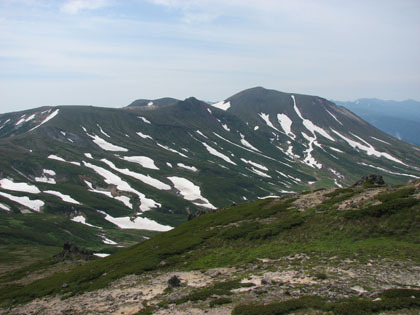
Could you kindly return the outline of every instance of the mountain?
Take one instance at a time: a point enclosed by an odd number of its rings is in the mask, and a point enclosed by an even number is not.
[[[377,99],[359,99],[353,102],[333,101],[337,104],[346,107],[379,129],[397,138],[416,145],[420,145],[420,140],[418,136],[420,133],[420,102],[409,100],[399,102],[397,101],[388,101]]]
[[[22,250],[15,246],[41,245],[58,252],[60,245],[68,240],[95,252],[110,253],[151,236],[158,231],[166,231],[186,221],[188,217],[199,211],[209,211],[250,200],[295,193],[310,188],[340,187],[353,183],[362,175],[374,172],[381,174],[388,183],[401,184],[420,176],[420,148],[401,141],[375,128],[348,110],[320,97],[286,93],[257,87],[243,91],[220,102],[210,105],[192,97],[182,101],[171,99],[137,101],[126,107],[117,109],[86,106],[64,106],[46,107],[0,115],[0,221],[2,225],[1,242],[17,255]]]
[[[87,256],[86,252],[68,244],[60,254],[28,267],[0,276],[0,313],[5,314],[105,314],[318,314],[417,314],[420,309],[420,275],[418,271],[420,259],[420,181],[413,181],[407,185],[392,186],[384,184],[380,176],[363,177],[356,185],[344,188],[309,191],[230,206],[197,217],[173,229],[102,259],[82,261],[65,272],[55,272],[64,266],[69,266],[74,257]],[[71,258],[63,262],[63,257]]]

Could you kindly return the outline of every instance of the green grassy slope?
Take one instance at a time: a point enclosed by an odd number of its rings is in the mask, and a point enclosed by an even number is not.
[[[0,300],[3,305],[25,302],[40,296],[59,294],[67,296],[104,287],[112,281],[130,274],[140,274],[153,270],[206,270],[210,268],[226,266],[239,266],[249,263],[255,263],[262,258],[276,258],[298,253],[307,253],[324,259],[333,256],[343,259],[357,257],[362,262],[377,257],[387,257],[420,263],[420,211],[419,188],[412,185],[408,187],[390,188],[382,188],[382,192],[369,199],[365,199],[362,205],[351,210],[339,210],[339,206],[347,200],[372,192],[375,188],[354,187],[336,190],[330,193],[325,193],[321,203],[313,205],[304,212],[297,202],[309,193],[298,194],[277,199],[266,199],[225,208],[213,213],[208,213],[183,224],[168,232],[157,235],[146,241],[118,252],[104,259],[94,261],[66,273],[59,273],[47,278],[35,281],[25,286],[14,285],[0,288]]]

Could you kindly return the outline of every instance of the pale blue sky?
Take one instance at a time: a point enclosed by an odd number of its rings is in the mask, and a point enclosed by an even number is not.
[[[318,95],[329,99],[348,100],[365,97],[401,100],[410,98],[420,100],[420,0],[355,0],[351,1],[329,0],[306,1],[302,0],[66,0],[62,1],[26,0],[0,0],[0,113],[47,105],[68,104],[87,104],[101,106],[121,107],[138,98],[156,98],[168,96],[182,99],[191,96],[210,101],[218,101],[249,87],[262,86],[288,92]]]

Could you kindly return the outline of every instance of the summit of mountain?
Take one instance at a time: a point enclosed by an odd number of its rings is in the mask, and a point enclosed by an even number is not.
[[[153,99],[155,100],[147,99],[139,99],[134,101],[125,108],[131,109],[134,107],[140,107],[143,109],[154,109],[162,107],[170,106],[175,104],[180,101],[179,100],[174,98],[168,97],[163,97],[165,98]]]

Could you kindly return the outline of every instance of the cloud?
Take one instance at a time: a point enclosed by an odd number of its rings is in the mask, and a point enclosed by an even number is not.
[[[77,14],[79,11],[84,10],[93,10],[101,8],[106,6],[109,5],[108,1],[106,0],[69,0],[61,7],[61,11],[66,13],[73,14]]]

